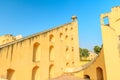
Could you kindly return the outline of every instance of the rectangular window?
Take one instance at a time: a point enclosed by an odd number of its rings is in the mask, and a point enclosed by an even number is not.
[[[108,16],[103,18],[104,21],[104,25],[109,25],[109,20]]]

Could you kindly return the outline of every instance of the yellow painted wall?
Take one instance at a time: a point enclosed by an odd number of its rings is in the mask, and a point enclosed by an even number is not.
[[[120,13],[119,15],[120,11],[120,7],[119,6],[117,7],[113,7],[111,10],[111,12],[104,14],[101,15],[101,22],[102,36],[103,42],[104,52],[105,60],[106,72],[107,80],[118,80],[120,79],[120,75],[119,77],[120,74],[119,72],[120,72],[120,49],[119,45],[120,47],[119,41],[120,41],[119,37],[120,33],[120,19],[119,21],[120,17]],[[106,25],[102,22],[105,22],[102,20],[106,17],[108,17],[109,21],[109,25]]]
[[[104,59],[104,50],[103,49],[104,49],[103,47],[100,53],[99,53],[98,57],[96,57],[95,61],[93,61],[84,71],[84,75],[82,76],[86,75],[89,75],[91,80],[107,80],[106,73],[106,69]],[[103,79],[98,79],[97,74],[98,74],[97,69],[97,68],[101,68],[103,73]]]
[[[23,38],[10,43],[3,45],[0,46],[0,77],[1,79],[16,80],[49,80],[49,78],[53,78],[61,75],[64,74],[64,71],[67,67],[76,66],[79,64],[79,52],[78,33],[78,27],[77,20],[75,20],[69,23],[47,31],[39,33]]]
[[[50,78],[54,78],[59,76],[65,73],[71,73],[78,77],[84,78],[85,74],[89,76],[91,80],[119,80],[120,78],[120,68],[120,18],[120,7],[119,6],[111,8],[111,12],[107,13],[101,15],[101,28],[102,34],[103,46],[101,52],[100,52],[98,57],[91,61],[94,61],[92,62],[88,62],[88,63],[81,61],[79,61],[79,53],[78,32],[78,24],[75,16],[72,17],[73,21],[69,23],[60,26],[40,33],[34,34],[30,36],[20,39],[16,40],[16,38],[12,36],[0,36],[0,79],[17,80],[49,80]],[[106,24],[105,23],[104,18],[107,17],[110,23]]]
[[[100,78],[98,79],[99,76],[97,77],[97,74],[101,75],[99,74],[101,73],[97,73],[97,66],[98,68],[99,66],[102,70],[103,75],[104,79],[105,80],[119,80],[120,78],[119,73],[120,75],[120,68],[119,70],[120,66],[120,13],[119,15],[120,11],[120,7],[118,5],[117,7],[113,7],[111,10],[111,12],[103,14],[101,14],[101,27],[102,33],[103,47],[98,57],[93,63],[84,70],[84,75],[89,75],[91,79],[91,80],[101,80]],[[108,24],[106,24],[104,20],[106,18],[108,18]]]
[[[11,42],[15,40],[15,37],[10,34],[7,34],[3,36],[0,36],[0,45],[1,45]]]

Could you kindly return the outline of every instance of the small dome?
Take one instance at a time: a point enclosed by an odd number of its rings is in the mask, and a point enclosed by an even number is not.
[[[74,21],[77,20],[77,16],[72,16],[72,20]]]

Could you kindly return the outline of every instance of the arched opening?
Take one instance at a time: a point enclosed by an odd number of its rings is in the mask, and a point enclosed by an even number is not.
[[[104,80],[103,76],[103,72],[102,68],[98,67],[96,68],[97,76],[97,80]]]
[[[69,67],[70,65],[68,61],[66,64],[66,67]]]
[[[50,65],[49,70],[49,78],[54,78],[55,75],[54,70],[54,65],[52,65],[54,64]]]
[[[33,62],[35,62],[40,61],[41,50],[40,45],[37,41],[33,46]]]
[[[63,35],[64,34],[60,33],[60,39],[63,40]]]
[[[7,72],[7,80],[12,80],[14,72],[14,70],[12,69],[8,69]]]
[[[52,42],[54,42],[54,36],[51,34],[49,37],[49,41]]]
[[[74,51],[74,47],[72,47],[72,53]]]
[[[74,65],[75,62],[73,60],[72,64]]]
[[[65,37],[66,41],[68,39],[68,35],[66,35]]]
[[[73,40],[73,37],[70,39]]]
[[[32,80],[39,80],[39,76],[40,76],[38,73],[38,68],[40,67],[36,66],[32,69]]]
[[[68,52],[69,48],[67,46],[66,48],[66,52]]]
[[[67,46],[66,48],[66,59],[68,60],[70,57],[69,50],[68,52],[69,48]]]
[[[67,32],[68,28],[65,28],[65,32]]]
[[[86,80],[90,80],[90,76],[88,75],[84,75],[84,79]]]
[[[50,61],[54,61],[55,57],[54,48],[55,47],[51,45],[49,48],[49,59]]]

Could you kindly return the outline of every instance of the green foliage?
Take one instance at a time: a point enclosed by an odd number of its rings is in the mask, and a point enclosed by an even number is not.
[[[94,45],[94,51],[97,55],[101,50],[101,47],[100,47],[96,45],[95,47]]]
[[[88,49],[84,49],[80,48],[80,57],[88,57],[89,55],[90,54]]]

